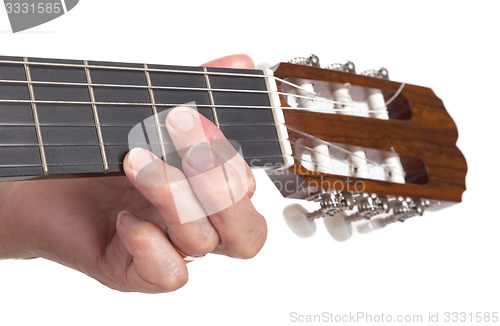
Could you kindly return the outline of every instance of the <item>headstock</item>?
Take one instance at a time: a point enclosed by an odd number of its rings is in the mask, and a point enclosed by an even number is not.
[[[315,218],[324,217],[326,225],[333,237],[343,241],[351,235],[353,222],[363,221],[357,231],[364,232],[418,215],[422,215],[425,210],[460,202],[462,193],[465,189],[466,161],[456,145],[458,134],[456,126],[441,101],[430,88],[389,81],[387,69],[383,68],[356,74],[354,63],[334,64],[321,69],[318,57],[312,55],[308,58],[299,58],[275,66],[275,76],[287,82],[279,83],[278,88],[295,162],[288,170],[268,172],[273,181],[285,197],[316,201],[321,205],[318,210],[310,213],[296,206],[288,207],[283,214],[290,226],[304,235],[312,234],[314,228],[311,224]]]

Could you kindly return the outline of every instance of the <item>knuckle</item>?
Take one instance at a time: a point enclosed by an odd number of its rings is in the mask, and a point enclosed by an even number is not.
[[[211,230],[206,233],[198,234],[197,236],[183,237],[171,237],[177,247],[184,252],[189,255],[196,256],[201,256],[211,252],[216,248],[219,243],[220,239],[218,234],[212,226]]]
[[[150,228],[140,227],[142,228],[137,228],[133,233],[130,238],[130,241],[133,247],[138,249],[139,250],[148,250],[151,244],[151,240],[154,235],[154,231]]]

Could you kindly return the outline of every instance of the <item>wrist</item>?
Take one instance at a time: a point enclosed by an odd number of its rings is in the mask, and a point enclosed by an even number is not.
[[[14,197],[16,196],[16,182],[0,182],[0,259],[25,259],[38,257],[37,256],[31,245],[32,240],[25,236],[30,233],[26,231],[26,226],[28,225],[26,216],[23,216],[23,209],[13,207],[13,203],[18,202]]]

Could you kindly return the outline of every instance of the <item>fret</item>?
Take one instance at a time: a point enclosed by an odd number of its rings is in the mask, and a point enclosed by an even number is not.
[[[203,71],[205,72],[204,77],[205,77],[206,85],[208,92],[210,103],[212,107],[213,120],[215,125],[220,128],[220,126],[216,110],[215,105],[215,104],[212,92],[212,88],[210,83],[210,79],[207,73],[208,72],[206,67],[203,67]]]
[[[43,174],[47,176],[49,172],[47,162],[45,150],[43,145],[43,141],[41,129],[38,115],[37,106],[36,102],[32,102],[31,105],[33,114],[33,118],[35,126],[39,149],[42,166]],[[24,66],[26,75],[26,79],[28,83],[29,96],[31,101],[35,101],[35,96],[33,86],[30,82],[32,81],[31,75],[28,58],[24,57],[23,60],[25,62]]]
[[[104,144],[102,132],[98,113],[96,104],[92,104],[92,110],[96,127],[101,155],[105,172],[107,173],[109,171],[109,167]],[[92,78],[89,70],[87,61],[83,61],[85,66],[85,71],[87,82],[92,85]],[[94,90],[93,86],[88,86],[89,93],[91,102],[95,102],[95,97]]]
[[[206,89],[206,82],[204,76],[204,70],[200,67],[188,67],[159,65],[148,65],[152,87],[188,87],[198,89]],[[156,103],[159,113],[165,110],[184,104],[194,102],[199,113],[206,117],[210,121],[214,121],[210,100],[207,91],[187,90],[180,90],[154,89]],[[165,107],[162,104],[172,104],[177,102],[178,104]],[[193,72],[193,74],[179,72],[181,71]]]
[[[0,105],[0,119],[1,123],[0,128],[0,177],[30,177],[43,175],[41,159],[36,132],[34,125],[33,114],[31,103],[4,103]],[[17,65],[11,64],[0,64],[0,78],[3,80],[14,80],[26,82],[26,74],[24,66],[24,62],[22,58],[10,57],[7,59],[22,63]],[[21,85],[10,85],[0,83],[0,99],[29,99],[29,93],[27,84]],[[14,146],[20,144],[24,146]]]
[[[30,58],[31,71],[33,86],[37,99],[42,98],[48,101],[55,99],[78,101],[83,104],[65,103],[43,103],[37,102],[37,107],[48,165],[50,170],[50,175],[60,175],[84,173],[104,173],[103,161],[89,92],[83,61]],[[62,86],[56,83],[77,83],[82,85]],[[36,65],[35,63],[47,63],[59,66]],[[43,84],[35,83],[36,81],[47,83]],[[64,65],[76,65],[70,67]]]
[[[108,160],[111,172],[119,172],[123,170],[118,162],[121,162],[129,150],[129,146],[134,147],[140,147],[141,144],[129,144],[128,136],[133,126],[142,121],[151,121],[151,124],[146,127],[153,129],[157,136],[157,126],[152,118],[151,109],[147,107],[135,106],[130,106],[98,106],[99,114],[102,124],[103,138],[106,143],[119,144],[123,144],[123,146],[106,146]],[[159,154],[160,148],[159,141],[153,141],[154,146],[159,149],[155,152]]]
[[[244,157],[250,166],[278,166],[284,163],[284,159],[275,153],[281,153],[281,145],[277,130],[274,124],[274,118],[269,96],[267,92],[245,92],[245,93],[217,91],[213,95],[221,130],[229,140],[249,139],[253,142],[241,142],[241,148]],[[247,74],[264,75],[263,70],[230,69],[218,68],[207,68],[208,72],[216,73],[224,71],[230,75],[210,75],[211,86],[215,89],[267,91],[267,86],[264,78],[251,78],[236,76],[234,74]],[[243,124],[241,123],[252,125],[252,127],[242,127],[234,128],[229,126]],[[237,108],[243,103],[251,108]],[[262,157],[255,161],[254,157]]]
[[[122,66],[134,68],[143,68],[143,66],[138,64],[126,64],[98,62],[89,62],[89,65],[95,65],[103,67],[108,65],[108,68],[97,69],[95,68],[88,68],[92,73],[92,81],[96,84],[132,85],[143,86],[147,86],[143,71],[138,71],[116,70],[114,69]],[[149,93],[147,88],[106,87],[97,86],[93,86],[95,97],[98,101],[111,102],[138,103],[150,104],[150,100]]]
[[[166,160],[167,156],[164,145],[164,138],[162,134],[161,125],[163,123],[160,123],[157,110],[156,103],[153,90],[151,87],[152,86],[151,79],[148,69],[148,65],[144,64],[145,71],[144,71],[148,87],[149,94],[150,98],[150,101],[152,105],[152,109],[155,122],[158,136],[160,144],[160,148],[162,159]]]
[[[264,91],[268,89],[264,78],[251,78],[235,76],[214,75],[210,77],[212,87],[215,89],[226,90],[233,90]],[[269,98],[267,93],[255,92],[218,91],[213,93],[214,100],[219,105],[237,105],[242,103],[254,105],[269,106]],[[212,68],[207,68],[207,72],[215,72],[226,71],[230,73],[247,73],[251,72],[257,75],[263,75],[263,71],[259,70],[234,69]]]
[[[87,83],[86,73],[81,61],[73,60],[63,60],[30,58],[30,62],[49,62],[55,64],[80,64],[82,68],[70,67],[34,66],[30,68],[33,81],[50,83],[43,86],[33,82],[35,94],[49,99],[66,95],[57,94],[69,91],[75,99],[90,104],[46,103],[38,103],[37,107],[40,122],[42,126],[42,133],[47,159],[47,163],[51,170],[50,175],[87,172],[100,173],[104,172],[96,126],[91,104],[89,103],[90,97],[89,91],[87,86],[74,87],[70,89],[61,90],[60,85],[51,85],[50,82],[59,83],[71,82],[81,84]],[[85,165],[78,157],[70,154],[74,147],[83,147],[87,156]],[[60,165],[63,161],[65,166]]]
[[[85,70],[82,61],[30,58],[30,67],[32,63],[70,64],[79,65],[79,67],[32,65],[31,70],[34,91],[38,99],[43,98],[49,101],[53,99],[70,99],[74,101],[79,101],[83,104],[63,103],[43,103],[37,102],[37,107],[48,165],[50,169],[50,175],[60,175],[84,173],[104,173],[104,168],[95,121],[90,98]],[[62,86],[56,83],[77,83],[82,85]],[[35,81],[43,82],[47,84],[39,84]]]
[[[95,84],[130,85],[141,86],[146,88],[136,88],[104,87],[94,86],[95,98],[96,102],[110,102],[117,101],[123,103],[123,105],[114,105],[110,104],[102,105],[97,105],[98,112],[101,124],[106,125],[101,127],[103,139],[105,143],[124,144],[120,146],[106,146],[106,151],[109,167],[109,172],[122,172],[123,170],[121,163],[129,150],[128,139],[128,135],[132,127],[139,122],[152,116],[150,98],[143,65],[137,64],[106,62],[88,61],[89,67],[101,67],[99,68],[89,68],[92,75],[92,82]],[[141,68],[141,70],[121,70],[122,67],[134,69]],[[127,125],[122,127],[108,127],[117,124],[122,124]],[[130,104],[136,102],[142,106]],[[161,156],[158,149],[157,154]]]

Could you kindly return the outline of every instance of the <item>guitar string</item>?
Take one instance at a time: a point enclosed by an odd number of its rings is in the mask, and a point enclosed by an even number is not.
[[[91,163],[83,164],[73,163],[75,164],[68,163],[64,164],[47,164],[48,168],[61,167],[85,167],[102,166],[102,163]],[[311,164],[319,168],[331,168],[325,166],[320,163],[309,160],[302,157],[300,158],[295,155],[289,155],[293,158],[298,162],[304,162]],[[19,165],[0,165],[0,168],[40,168],[44,165],[38,164],[25,164]],[[271,166],[252,166],[252,168],[268,170],[275,170],[278,168],[275,164]],[[267,157],[246,158],[252,160],[264,159],[269,158],[280,158],[283,156],[265,156]],[[115,163],[110,163],[111,166],[116,165],[120,166],[125,163],[122,161]],[[338,174],[347,177],[355,177],[351,175],[346,175]],[[317,173],[321,173],[323,172],[311,171]],[[371,180],[379,180],[375,178],[370,179]],[[305,168],[303,164],[299,163],[299,164]],[[2,178],[0,176],[0,181]],[[101,172],[104,173],[104,170]],[[49,173],[50,175],[50,168]]]
[[[148,64],[148,69],[141,65],[141,68],[135,67],[112,66],[76,64],[60,63],[38,62],[27,61],[26,57],[26,61],[0,60],[0,64],[16,64],[26,66],[50,66],[58,68],[64,67],[75,68],[110,70],[119,70],[147,72],[177,73],[186,74],[190,74],[224,76],[248,77],[255,78],[272,78],[278,81],[316,96],[317,93],[301,86],[273,75],[262,74],[236,73],[224,72],[208,71],[200,70],[202,71],[191,70],[150,68]],[[214,68],[217,69],[233,69],[237,70],[239,68]],[[189,67],[192,68],[203,68],[201,67]],[[212,69],[215,67],[207,67],[206,68]],[[258,69],[247,69],[250,70],[260,70]],[[239,70],[245,70],[240,68]]]
[[[60,85],[87,86],[104,87],[149,88],[187,90],[196,90],[233,92],[270,93],[274,92],[279,95],[283,95],[336,104],[346,104],[345,102],[341,102],[318,97],[316,92],[311,91],[304,88],[291,82],[284,80],[273,75],[261,75],[223,72],[215,72],[195,71],[171,69],[138,68],[126,67],[114,67],[94,65],[59,64],[54,63],[32,62],[27,63],[23,60],[22,62],[5,60],[0,60],[0,64],[4,63],[28,65],[39,65],[44,66],[67,67],[90,68],[109,70],[131,70],[145,72],[157,72],[180,73],[189,74],[214,75],[248,77],[261,78],[272,78],[280,82],[314,95],[314,97],[289,93],[285,93],[274,91],[241,90],[223,89],[193,88],[189,88],[137,85],[125,85],[77,83],[63,82],[26,81],[0,80],[0,82],[36,84]],[[400,87],[393,96],[386,104],[387,105],[398,96],[404,86],[403,82]]]
[[[347,149],[339,145],[324,140],[315,136],[299,130],[289,126],[285,126],[291,131],[299,134],[304,137],[308,138],[325,145],[333,150],[337,150],[344,153],[344,154],[353,156],[365,161],[369,164],[383,168],[385,171],[389,167],[388,165],[374,161],[365,157],[360,156],[353,151]],[[326,156],[327,154],[310,147],[304,145],[300,145],[305,148],[318,153]],[[295,141],[288,140],[295,145],[297,145]],[[392,153],[397,154],[393,149]],[[331,158],[332,155],[328,155]],[[349,163],[346,159],[345,161]]]
[[[390,166],[386,164],[376,162],[365,157],[362,157],[351,151],[349,151],[344,148],[336,146],[330,143],[332,145],[336,147],[334,148],[345,152],[345,151],[349,152],[345,155],[350,155],[355,156],[360,159],[365,161],[369,164],[373,165],[378,166],[387,171]],[[291,140],[290,141],[294,146],[310,150],[310,151],[332,159],[333,155],[324,153],[313,148],[300,144],[296,144],[298,143]],[[317,165],[318,167],[322,167],[326,169],[332,169],[332,167],[330,166],[321,165],[311,160],[307,162]],[[406,174],[398,171],[391,171],[391,173],[395,173],[403,176],[403,178]],[[349,164],[349,161],[345,159],[337,159],[339,160]],[[299,161],[305,160],[302,156]]]
[[[283,125],[283,123],[268,122],[258,123],[249,123],[245,122],[244,124],[236,123],[221,123],[220,127],[232,128],[233,127],[249,127],[268,126],[272,126]],[[39,126],[44,127],[58,127],[62,128],[67,127],[91,127],[95,128],[97,124],[92,123],[68,124],[64,123],[40,123]],[[108,128],[111,127],[111,128],[116,127],[116,128],[131,127],[137,126],[139,124],[117,123],[100,123],[99,126]],[[9,122],[1,124],[0,122],[0,126],[10,127],[12,126],[17,127],[32,127],[36,125],[33,123],[20,123],[14,122],[12,123]],[[144,124],[144,126],[149,127],[166,127],[166,124],[158,124],[154,123],[148,124]]]
[[[349,104],[348,102],[332,100],[323,97],[319,97],[317,93],[314,93],[314,97],[291,93],[265,90],[251,90],[214,88],[192,87],[155,86],[139,85],[104,84],[96,83],[84,83],[62,82],[32,81],[0,80],[0,84],[42,85],[57,86],[67,86],[92,87],[124,88],[139,89],[164,90],[197,91],[225,92],[236,93],[274,94],[294,97],[300,99],[321,102],[336,105],[345,105]],[[390,104],[396,98],[397,98],[406,84],[401,82],[401,85],[392,97],[386,102],[386,106]],[[107,103],[111,103],[117,105],[152,105],[149,103],[140,102],[136,103],[123,103],[103,102],[98,102],[102,105]],[[381,110],[358,109],[352,108],[350,112],[360,112],[377,113]],[[1,99],[0,102],[9,103],[13,103],[29,100],[5,99]],[[97,104],[93,102],[79,101],[58,101],[61,102],[79,102],[76,104]],[[345,109],[338,109],[334,108],[330,109],[339,112],[343,111]],[[162,104],[165,105],[183,105],[181,104]],[[39,101],[30,101],[34,103]]]
[[[43,66],[61,68],[86,68],[93,69],[118,71],[123,70],[123,71],[154,72],[186,74],[206,75],[223,76],[249,77],[252,78],[274,78],[274,75],[258,74],[232,72],[204,71],[202,70],[203,66],[197,67],[194,66],[190,67],[185,67],[183,68],[201,69],[199,70],[188,70],[165,68],[150,68],[155,65],[148,64],[148,68],[144,68],[142,64],[137,64],[142,67],[109,66],[92,64],[85,65],[81,64],[57,63],[43,62],[3,60],[0,59],[0,64],[7,64],[35,66]],[[205,67],[209,69],[244,70],[253,71],[264,71],[257,69],[229,68]]]
[[[12,104],[21,103],[30,104],[34,103],[39,104],[58,104],[81,105],[93,105],[130,106],[141,106],[149,108],[154,105],[150,103],[132,102],[110,102],[88,101],[49,100],[20,100],[0,99],[0,103],[14,103]],[[230,108],[228,109],[278,109],[287,110],[306,111],[314,113],[325,113],[329,114],[339,112],[348,113],[343,109],[330,108],[326,109],[311,109],[309,108],[296,106],[292,107],[278,107],[262,105],[228,105],[218,104],[214,106],[218,109]],[[374,113],[387,112],[383,109],[373,110],[367,109],[349,109],[349,113]],[[155,106],[160,107],[170,107],[185,106],[187,103],[156,103]],[[196,107],[207,108],[211,108],[215,105],[207,104],[196,104]],[[319,97],[318,99],[312,99],[312,101],[322,101]]]
[[[50,167],[81,167],[98,166],[102,166],[102,163],[96,162],[98,163],[88,163],[84,164],[80,163],[56,163],[52,164],[48,163],[47,166]],[[4,164],[0,166],[0,168],[40,168],[44,165],[38,164]],[[300,162],[303,161],[314,165],[318,167],[322,167],[327,168],[324,166],[319,163],[315,162],[302,158],[300,158],[295,155],[288,155],[291,157]],[[256,160],[274,158],[282,158],[282,156],[274,155],[276,156],[270,155],[272,156],[255,157],[243,158],[249,160]],[[260,168],[273,170],[277,168],[275,164],[274,166],[251,166],[254,168]],[[124,165],[124,160],[119,162],[110,162],[110,166],[117,165]]]
[[[209,75],[222,76],[249,77],[254,78],[272,78],[276,80],[302,90],[313,95],[317,95],[315,92],[293,83],[282,79],[272,74],[271,75],[263,74],[238,73],[197,70],[191,70],[150,68],[149,64],[147,68],[141,63],[141,68],[135,67],[111,66],[76,64],[60,63],[38,62],[34,62],[28,61],[28,58],[23,58],[26,59],[22,61],[0,60],[0,64],[15,64],[31,66],[46,66],[60,68],[68,67],[71,68],[83,68],[107,70],[123,70],[128,71],[151,72],[173,73],[188,74],[196,74],[205,76]],[[227,68],[214,68],[216,69],[224,69],[264,71],[257,69]],[[188,67],[202,70],[203,66],[199,67]],[[204,67],[210,69],[215,69],[212,67]]]
[[[143,64],[142,68],[111,66],[93,65],[63,64],[43,62],[28,62],[26,57],[26,61],[22,61],[0,60],[0,63],[27,65],[28,67],[33,65],[54,67],[87,68],[107,70],[128,70],[144,72],[180,73],[183,74],[195,74],[207,76],[213,75],[218,76],[233,76],[240,77],[263,78],[271,78],[311,94],[316,95],[316,93],[293,83],[282,79],[273,75],[262,74],[252,74],[236,73],[224,72],[206,71],[202,70],[200,71],[173,69],[166,69],[150,68],[149,64],[147,69]],[[190,67],[193,68],[203,68],[201,67]],[[230,68],[221,68],[224,69],[232,69]],[[249,69],[252,70],[259,70],[257,69]],[[239,70],[245,70],[244,68]],[[210,68],[214,67],[205,67]]]
[[[278,123],[284,126],[289,130],[309,139],[311,139],[326,145],[334,150],[337,150],[347,155],[355,156],[371,165],[378,166],[385,170],[388,166],[381,163],[376,162],[365,157],[358,156],[355,152],[351,151],[333,143],[325,141],[315,136],[286,125],[286,124]],[[98,146],[102,144],[44,144],[45,147],[59,147]],[[36,147],[40,145],[38,143],[6,144],[0,144],[0,148],[11,147]],[[284,140],[288,141],[296,146],[296,142],[289,139],[278,138],[274,140],[269,140],[266,142],[276,142]],[[104,143],[105,146],[126,146],[130,147],[130,144]],[[245,141],[241,141],[240,143],[258,143],[265,142],[265,140],[249,140]],[[299,145],[302,147],[326,156],[326,154],[318,151],[316,149],[302,145]],[[173,143],[167,143],[164,142],[160,143],[148,143],[148,145],[173,145]],[[347,159],[343,159],[344,163],[349,163]],[[267,158],[265,157],[257,157],[251,159]],[[277,123],[269,125],[279,125]],[[330,154],[329,156],[330,160],[332,157]],[[0,165],[0,168],[5,166]],[[300,161],[301,159],[296,158]]]
[[[334,104],[346,104],[342,102],[319,98],[316,93],[308,90],[290,82],[284,80],[272,75],[259,75],[235,73],[219,72],[189,71],[172,69],[165,69],[121,67],[114,67],[94,65],[83,66],[85,65],[64,64],[29,62],[29,65],[38,65],[45,66],[89,68],[112,70],[128,70],[160,72],[181,73],[207,75],[216,75],[263,78],[273,78],[280,82],[285,83],[295,88],[303,90],[316,96],[315,97],[305,96],[296,94],[273,91],[262,91],[246,90],[224,89],[192,88],[168,87],[157,87],[130,85],[97,84],[81,83],[47,82],[31,82],[19,81],[1,80],[0,82],[7,83],[38,84],[84,86],[94,86],[130,88],[149,88],[187,90],[196,90],[234,92],[265,93],[277,93],[278,95],[291,96],[317,101],[323,101]],[[33,101],[17,100],[13,102],[32,103],[72,104],[121,105],[139,105],[150,106],[150,103],[126,103],[104,102],[86,102],[64,101]],[[305,108],[295,108],[285,107],[281,109],[293,109],[304,110],[321,113],[331,113],[332,111],[342,111],[342,109],[317,110],[313,110]],[[403,82],[397,91],[386,104],[388,104],[396,98],[402,90],[405,84]],[[21,62],[4,60],[0,60],[0,63],[25,64],[27,62]],[[271,106],[241,106],[243,108],[274,108]],[[359,110],[362,112],[379,112],[382,110]],[[159,104],[159,106],[174,106],[183,104]],[[11,103],[14,101],[6,100],[0,100],[0,102],[7,102]],[[227,105],[226,107],[235,108],[240,106]],[[316,137],[309,135],[307,137]],[[211,108],[211,105],[206,106]],[[13,124],[7,124],[12,126]]]

